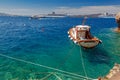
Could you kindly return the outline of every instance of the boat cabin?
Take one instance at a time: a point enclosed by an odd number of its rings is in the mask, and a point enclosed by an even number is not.
[[[77,25],[75,29],[76,33],[76,39],[82,39],[80,40],[88,39],[92,39],[93,38],[91,34],[90,33],[90,26],[84,25]]]

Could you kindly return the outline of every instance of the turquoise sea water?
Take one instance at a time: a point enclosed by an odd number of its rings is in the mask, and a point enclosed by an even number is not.
[[[9,17],[3,16],[5,17],[0,17],[0,54],[2,54],[16,58],[28,61],[35,63],[44,65],[62,70],[85,76],[85,74],[82,65],[81,56],[80,56],[82,53],[86,72],[88,77],[93,78],[97,78],[97,77],[106,75],[112,67],[113,67],[114,63],[120,63],[120,34],[113,31],[116,26],[117,26],[114,19],[112,18],[88,18],[86,24],[91,26],[91,33],[102,40],[103,43],[92,49],[84,49],[74,44],[68,37],[67,31],[72,27],[76,25],[81,24],[82,20],[81,18],[55,18],[35,19],[29,20],[29,18],[27,17]],[[58,72],[38,66],[14,60],[1,56],[0,57],[0,80],[38,80],[36,79],[40,80],[51,72],[55,72],[53,73],[57,75],[63,80],[83,80],[82,78],[78,79],[71,77],[66,76],[62,73]],[[46,80],[57,80],[56,76],[52,74],[52,75],[45,79]]]

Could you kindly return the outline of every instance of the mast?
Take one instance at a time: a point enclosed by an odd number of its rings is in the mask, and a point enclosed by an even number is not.
[[[82,22],[82,25],[84,25],[86,21],[86,19],[89,17],[85,16]]]

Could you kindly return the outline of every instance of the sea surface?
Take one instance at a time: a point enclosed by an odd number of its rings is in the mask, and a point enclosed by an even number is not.
[[[97,78],[101,76],[105,76],[114,65],[116,63],[120,63],[120,33],[118,33],[114,32],[114,28],[115,29],[117,25],[114,18],[89,18],[87,19],[85,24],[91,26],[91,34],[95,36],[102,40],[102,44],[100,44],[96,47],[92,49],[85,49],[73,43],[68,37],[67,31],[74,26],[77,25],[81,24],[83,19],[81,18],[52,18],[30,19],[27,17],[18,17],[0,16],[0,80],[85,80],[75,75],[70,75],[70,74],[42,67],[39,65],[42,65],[54,68],[73,73],[79,75],[86,76],[90,78]]]

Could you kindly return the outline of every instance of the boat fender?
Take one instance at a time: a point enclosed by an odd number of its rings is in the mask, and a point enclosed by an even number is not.
[[[77,42],[78,41],[74,41],[75,45]]]
[[[74,38],[71,37],[70,39],[72,40]]]
[[[99,40],[99,43],[102,43],[102,40]]]
[[[69,35],[69,30],[68,33]]]

